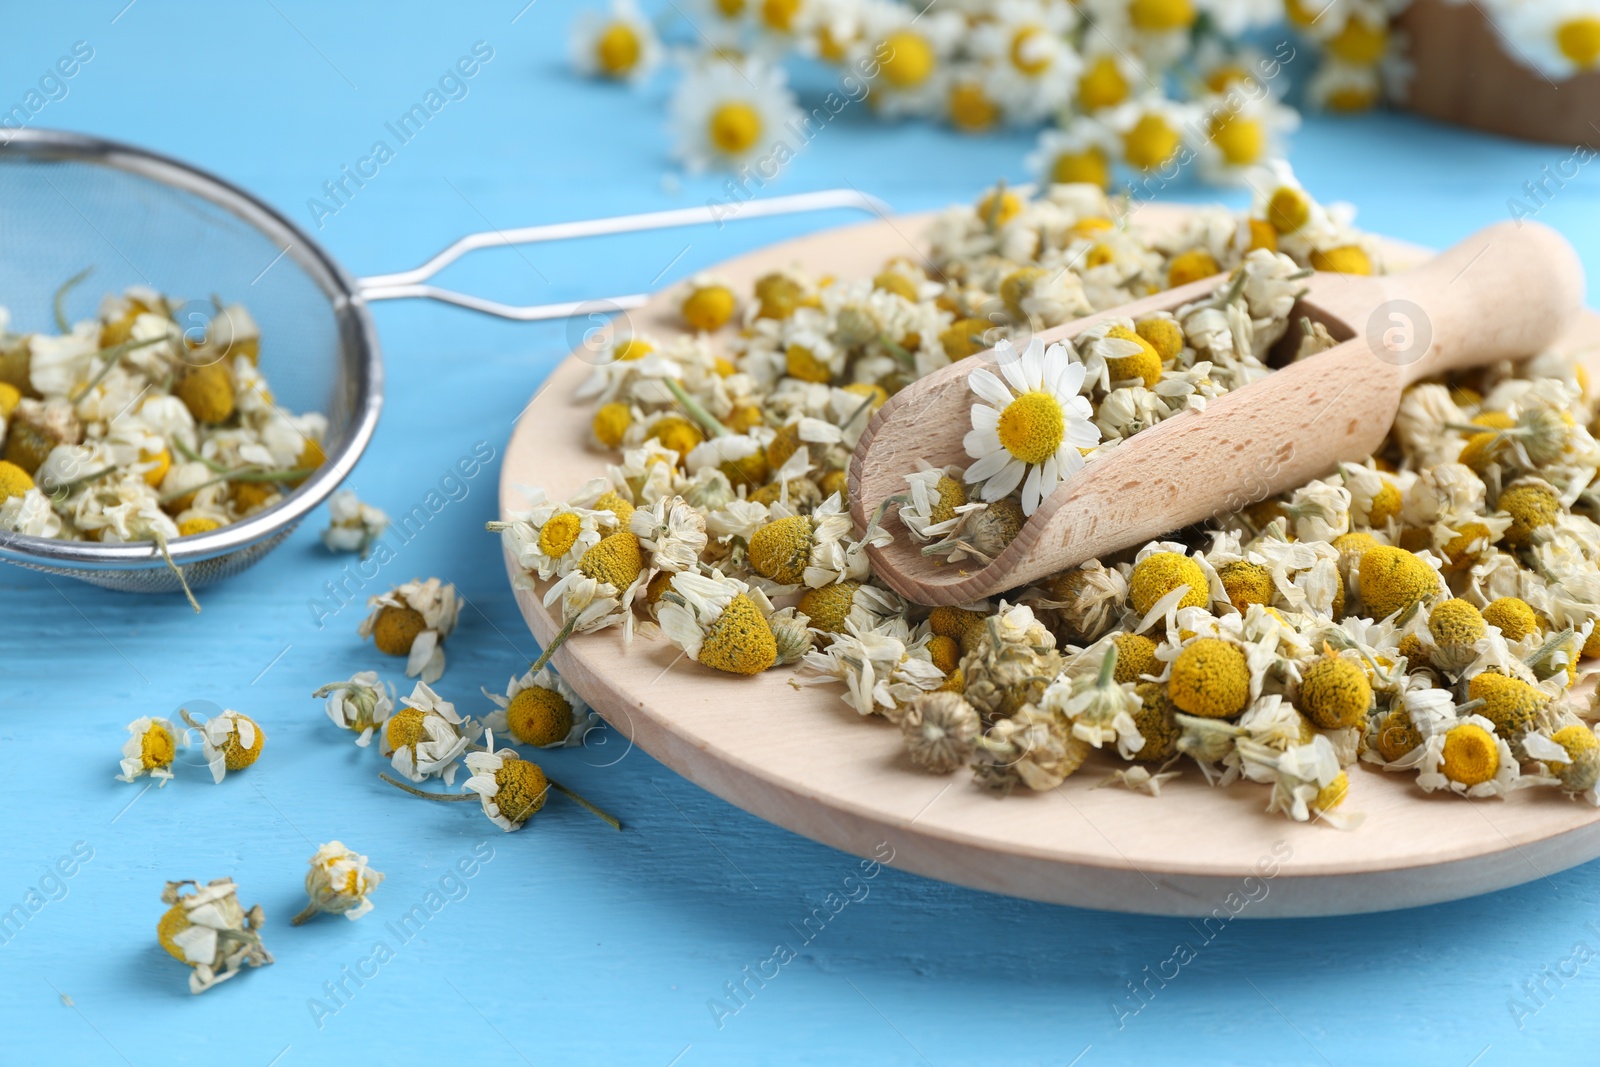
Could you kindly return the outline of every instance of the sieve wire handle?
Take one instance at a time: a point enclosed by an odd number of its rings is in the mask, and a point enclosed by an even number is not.
[[[358,279],[359,294],[368,301],[410,298],[427,298],[516,321],[535,321],[564,318],[595,310],[632,310],[650,300],[650,294],[633,294],[603,299],[520,306],[508,304],[427,284],[429,279],[467,253],[480,249],[717,223],[733,219],[759,218],[832,209],[855,209],[885,217],[889,207],[879,199],[855,189],[836,189],[725,204],[663,211],[476,233],[461,238],[415,269]]]

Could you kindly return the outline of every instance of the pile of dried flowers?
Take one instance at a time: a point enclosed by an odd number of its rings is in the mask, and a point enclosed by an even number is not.
[[[1264,373],[1261,348],[1297,328],[1302,356],[1332,346],[1326,334],[1290,320],[1301,269],[1376,270],[1373,241],[1315,202],[1279,167],[1248,214],[1200,209],[1179,233],[1152,240],[1114,222],[1115,210],[1092,186],[1052,187],[1032,202],[1000,188],[940,219],[929,269],[898,259],[872,280],[813,279],[796,268],[759,278],[748,301],[714,276],[691,279],[681,305],[693,335],[621,338],[580,394],[595,404],[594,443],[619,454],[606,473],[561,503],[529,489],[528,508],[492,525],[564,626],[535,669],[570,635],[612,626],[660,634],[702,665],[741,675],[799,662],[811,683],[839,683],[851,708],[898,724],[914,764],[942,774],[970,765],[979,781],[1000,791],[1053,789],[1097,751],[1118,761],[1112,782],[1154,793],[1188,760],[1213,784],[1266,783],[1269,810],[1346,826],[1347,769],[1359,761],[1414,774],[1421,789],[1483,797],[1541,785],[1596,801],[1600,748],[1570,691],[1581,655],[1600,652],[1600,534],[1590,482],[1600,461],[1583,371],[1557,353],[1410,390],[1382,453],[1210,525],[1060,574],[996,603],[923,611],[873,581],[865,546],[909,535],[940,555],[994,555],[1053,484],[1120,438]],[[913,474],[896,522],[853,530],[844,503],[846,460],[870,413],[909,380],[988,345],[1211,271],[1231,271],[1212,300],[1092,332],[1048,350],[1028,342],[1001,377],[975,370],[971,466]],[[734,336],[707,334],[736,321]]]

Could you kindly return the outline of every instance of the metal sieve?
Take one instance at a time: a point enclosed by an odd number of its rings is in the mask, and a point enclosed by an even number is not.
[[[170,542],[170,555],[192,588],[242,572],[276,546],[349,475],[372,436],[382,403],[383,371],[379,341],[367,304],[385,299],[428,298],[508,319],[534,321],[641,307],[649,295],[518,307],[435,286],[428,279],[466,253],[479,249],[841,208],[884,213],[882,203],[854,188],[474,234],[463,237],[414,270],[365,278],[353,278],[320,245],[270,206],[222,179],[167,156],[68,131],[8,130],[0,158],[0,304],[40,321],[17,323],[25,329],[44,329],[54,293],[64,280],[90,267],[97,292],[142,284],[176,296],[219,295],[245,304],[262,330],[260,361],[278,402],[292,412],[319,411],[328,416],[324,465],[278,503],[231,525]],[[124,592],[178,592],[182,585],[152,543],[107,544],[0,534],[0,560]]]

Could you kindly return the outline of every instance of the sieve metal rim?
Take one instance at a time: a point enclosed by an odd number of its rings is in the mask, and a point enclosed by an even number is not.
[[[0,144],[0,164],[11,156],[40,161],[58,160],[97,164],[123,170],[204,198],[259,231],[314,280],[328,300],[338,327],[343,374],[350,389],[350,418],[343,440],[314,474],[277,504],[219,529],[174,540],[168,546],[174,563],[181,566],[241,551],[297,523],[323,502],[351,472],[373,436],[382,405],[383,368],[376,327],[356,279],[313,239],[275,209],[234,184],[193,165],[132,145],[67,130],[13,129]],[[162,562],[157,546],[150,542],[107,544],[0,534],[0,560],[39,567],[110,571],[147,569]]]

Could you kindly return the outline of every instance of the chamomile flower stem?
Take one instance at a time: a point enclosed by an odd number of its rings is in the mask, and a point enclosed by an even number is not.
[[[299,913],[291,919],[291,924],[297,926],[302,925],[316,916],[320,912],[315,903],[310,903]]]
[[[299,468],[284,470],[265,470],[257,468],[243,468],[239,470],[228,472],[193,486],[163,494],[157,498],[163,503],[179,498],[211,485],[230,481],[245,482],[267,482],[292,481],[306,478],[314,472],[314,468]]]
[[[1118,655],[1118,647],[1114,642],[1109,644],[1105,655],[1102,660],[1096,683],[1099,688],[1105,688],[1113,682]]]
[[[429,792],[402,782],[380,771],[379,778],[403,791],[425,799],[442,802],[458,802],[479,801],[478,795],[473,793],[449,794]]]
[[[103,349],[96,354],[96,358],[104,360],[104,364],[94,377],[85,385],[69,398],[70,403],[76,404],[104,379],[119,362],[121,357],[129,352],[168,340],[164,335],[135,341],[129,341]]]
[[[159,553],[167,565],[177,578],[184,593],[196,614],[201,613],[201,608],[190,587],[182,570],[172,558],[164,535],[158,531],[153,531],[153,538]]]
[[[685,411],[712,438],[732,435],[731,431],[702,406],[699,401],[687,393],[677,381],[670,377],[663,377],[661,381]]]
[[[104,468],[65,482],[57,483],[42,487],[51,500],[53,506],[58,508],[64,503],[66,495],[79,486],[88,483],[115,472],[117,468],[113,466]]]
[[[571,635],[578,619],[574,618],[566,622],[562,629],[542,652],[540,657],[534,663],[530,669],[530,673],[536,674],[546,666],[552,656]]]
[[[179,437],[175,435],[172,439],[173,446],[189,461],[201,463],[214,472],[219,473],[227,473],[227,468],[213,460],[207,459],[191,448]]]
[[[876,398],[868,395],[862,402],[850,415],[843,424],[842,428],[847,428],[853,425],[865,413],[869,411]]]
[[[65,310],[65,299],[69,292],[91,274],[94,268],[90,266],[85,268],[65,281],[56,291],[53,298],[53,307],[54,319],[60,334],[68,334],[71,330],[71,325],[67,318]]]
[[[616,830],[622,830],[622,825],[619,820],[580,795],[554,781],[549,781],[549,785],[609,824]]]

